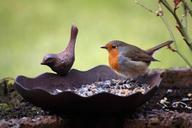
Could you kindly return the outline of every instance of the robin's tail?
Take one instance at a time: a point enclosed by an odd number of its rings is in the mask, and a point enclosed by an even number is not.
[[[171,45],[174,41],[170,40],[167,41],[158,45],[147,50],[145,51],[150,55],[151,55],[156,51],[163,47]]]

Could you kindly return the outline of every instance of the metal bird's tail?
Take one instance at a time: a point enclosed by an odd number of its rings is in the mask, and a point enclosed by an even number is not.
[[[147,50],[145,51],[150,55],[151,55],[156,51],[163,47],[171,45],[174,41],[170,40],[167,41],[158,45]]]
[[[78,33],[78,28],[74,25],[72,25],[71,28],[71,33],[70,37],[67,48],[64,50],[68,49],[66,50],[71,51],[69,52],[74,54],[74,50],[77,37]]]
[[[71,30],[70,42],[75,42],[77,37],[78,32],[78,28],[74,25],[72,25]]]

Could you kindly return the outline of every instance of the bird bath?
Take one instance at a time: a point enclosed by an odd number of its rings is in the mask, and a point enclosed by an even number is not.
[[[81,85],[93,83],[97,81],[102,81],[112,79],[119,79],[122,77],[117,76],[109,67],[102,65],[84,72],[73,69],[65,76],[60,76],[55,74],[49,73],[45,73],[35,78],[28,78],[24,76],[19,76],[16,78],[15,87],[20,94],[23,98],[32,103],[45,109],[47,109],[61,113],[68,114],[68,115],[73,114],[83,114],[87,113],[88,114],[92,113],[103,114],[115,114],[129,112],[142,105],[146,101],[150,99],[159,85],[161,81],[160,74],[159,72],[153,72],[138,80],[139,83],[145,83],[149,85],[150,89],[143,94],[140,92],[135,93],[128,96],[119,96],[111,93],[103,92],[91,96],[83,97],[78,95],[72,91],[67,91],[75,88],[79,88]]]

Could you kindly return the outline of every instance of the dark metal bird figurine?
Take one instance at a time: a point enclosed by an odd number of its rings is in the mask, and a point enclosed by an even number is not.
[[[68,45],[64,50],[64,51],[61,52],[57,54],[49,54],[45,55],[42,62],[41,61],[41,65],[45,65],[49,66],[52,70],[60,75],[64,75],[68,73],[68,72],[71,68],[74,62],[75,58],[75,45],[77,37],[78,32],[78,28],[76,26],[72,26],[71,29],[71,34],[70,39]]]

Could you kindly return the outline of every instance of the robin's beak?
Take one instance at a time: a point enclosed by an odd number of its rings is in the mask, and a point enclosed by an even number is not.
[[[103,46],[100,48],[107,49],[107,47],[105,46]]]

